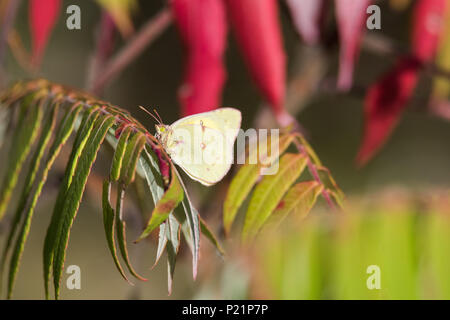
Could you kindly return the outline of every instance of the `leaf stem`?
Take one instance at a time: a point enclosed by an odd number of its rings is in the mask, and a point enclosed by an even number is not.
[[[303,145],[301,144],[295,138],[294,142],[299,152],[304,155],[307,159],[307,163],[308,169],[313,177],[315,181],[317,181],[320,185],[324,185],[323,184],[319,175],[316,167],[313,162],[312,162],[308,153],[305,149]],[[326,188],[324,187],[321,193],[328,205],[334,212],[338,211],[335,204],[334,203],[331,198],[330,194]]]

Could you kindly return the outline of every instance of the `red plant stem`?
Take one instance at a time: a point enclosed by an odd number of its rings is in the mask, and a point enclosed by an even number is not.
[[[120,51],[107,62],[103,71],[99,73],[99,77],[95,79],[90,91],[97,95],[102,92],[105,86],[111,81],[127,66],[151,44],[160,35],[165,31],[172,21],[172,15],[169,8],[165,8],[146,23],[141,29]]]
[[[113,19],[104,9],[101,14],[101,18],[99,24],[96,37],[96,45],[95,50],[91,58],[87,79],[87,87],[91,87],[93,80],[99,77],[99,74],[105,66],[105,64],[110,57],[113,52],[114,48],[115,29],[115,25]]]

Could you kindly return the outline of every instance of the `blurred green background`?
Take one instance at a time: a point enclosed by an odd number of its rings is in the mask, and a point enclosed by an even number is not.
[[[429,190],[444,190],[450,187],[450,126],[448,122],[427,115],[419,110],[426,103],[430,79],[424,79],[411,104],[413,108],[406,112],[394,134],[376,158],[362,169],[357,169],[353,161],[361,138],[363,97],[351,94],[320,93],[313,95],[297,118],[304,127],[309,141],[348,197],[349,202],[372,197],[379,193],[395,185],[409,194],[430,194]],[[138,270],[150,280],[132,287],[122,280],[115,268],[107,248],[102,224],[100,199],[97,195],[87,193],[71,234],[66,265],[76,264],[82,268],[82,290],[62,290],[61,298],[77,299],[168,298],[166,268],[164,261],[150,272],[155,254],[155,243],[130,244],[131,256]],[[178,118],[179,110],[176,94],[183,72],[183,51],[175,29],[172,25],[107,88],[102,98],[126,109],[150,129],[154,122],[137,107],[141,105],[156,108],[165,122],[169,124]],[[64,1],[62,14],[51,38],[39,76],[77,88],[85,87],[90,56],[95,47],[95,33],[101,9],[92,1],[78,1],[82,14],[82,28],[78,31],[68,31],[65,26],[65,8],[74,1]],[[235,251],[235,244],[232,240],[227,243],[229,254],[224,262],[212,252],[212,247],[203,239],[199,278],[193,282],[188,250],[182,250],[175,275],[172,298],[221,297],[257,297],[261,296],[246,288],[248,277],[239,268],[246,264]],[[54,171],[54,183],[50,183],[36,213],[20,269],[14,297],[27,299],[43,298],[42,261],[42,246],[55,197],[58,173]],[[249,76],[230,32],[226,59],[228,78],[222,106],[235,106],[243,112],[244,128],[251,127],[262,101]],[[382,32],[401,44],[408,45],[409,19],[410,11],[394,12],[384,2],[380,2],[382,19]],[[355,82],[359,87],[366,87],[391,65],[392,59],[375,55],[363,49],[356,71]],[[297,287],[305,288],[290,295],[288,289],[273,290],[273,298],[303,298],[352,297],[360,289],[326,294],[327,289],[315,284],[308,285],[299,280]],[[305,49],[293,28],[286,8],[282,6],[280,13],[290,74],[297,56]],[[163,0],[141,1],[133,20],[137,28],[162,8]],[[25,45],[29,46],[28,16],[26,1],[22,1],[16,27]],[[11,81],[30,77],[9,54],[6,69]],[[331,46],[328,53],[329,62],[328,76],[335,76],[337,68],[337,46]],[[302,250],[293,248],[299,264],[294,264],[294,269],[312,258]],[[307,247],[310,235],[299,231],[292,243]],[[338,261],[336,268],[343,267],[336,282],[348,283],[349,271]],[[206,217],[217,231],[221,213],[219,204],[214,217]],[[191,182],[188,187],[201,195],[206,193],[203,186]],[[131,219],[128,239],[136,238],[138,229]],[[110,166],[106,158],[100,157],[96,164],[99,169]],[[357,248],[341,254],[352,260],[356,252],[366,248]],[[310,282],[322,277],[309,273],[305,278]],[[136,210],[130,202],[126,213],[131,217]],[[419,296],[399,294],[393,297],[415,298]],[[420,233],[406,230],[414,240]],[[2,226],[0,237],[3,243],[6,225]],[[118,35],[116,49],[124,43]],[[356,245],[361,239],[346,239]],[[357,231],[369,237],[370,231]],[[319,209],[311,215],[322,215]],[[394,231],[394,223],[386,234]],[[358,212],[371,211],[362,207]],[[271,256],[271,261],[277,261],[276,256]],[[359,297],[373,298],[363,294]],[[223,283],[231,286],[224,289]],[[322,230],[314,227],[309,230]]]

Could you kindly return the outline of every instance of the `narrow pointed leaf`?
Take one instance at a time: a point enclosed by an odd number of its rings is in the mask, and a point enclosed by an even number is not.
[[[128,252],[126,240],[126,224],[123,218],[123,202],[125,190],[123,185],[119,185],[117,198],[116,209],[116,215],[115,213],[116,221],[116,225],[117,237],[120,251],[123,259],[128,269],[133,276],[142,281],[146,281],[147,279],[139,275],[134,269],[131,264]]]
[[[200,222],[201,230],[202,234],[213,244],[219,254],[219,255],[223,257],[225,255],[225,251],[224,250],[221,246],[218,240],[214,234],[210,229],[210,228],[205,221],[201,218],[200,217]]]
[[[146,142],[144,134],[138,132],[132,137],[126,147],[123,157],[123,161],[120,174],[120,181],[126,186],[127,186],[134,181],[136,166],[137,162]]]
[[[169,215],[179,204],[183,199],[184,194],[183,189],[176,175],[172,175],[172,180],[167,190],[164,195],[159,201],[156,205],[145,229],[136,241],[140,241],[145,238],[163,222],[167,219]]]
[[[72,177],[80,155],[83,151],[94,124],[99,115],[99,113],[95,107],[84,112],[83,118],[80,126],[78,130],[69,160],[62,183],[60,184],[59,191],[55,204],[50,224],[47,231],[44,243],[43,258],[45,295],[48,300],[49,296],[48,283],[49,281],[51,267],[53,263],[54,249],[56,245],[57,231],[61,222],[61,218],[65,196],[69,188],[72,181]],[[70,135],[74,127],[74,123],[77,115],[81,109],[77,107],[67,114],[61,125],[54,143],[52,149],[59,149]]]
[[[6,258],[20,222],[21,222],[26,204],[37,174],[41,160],[43,156],[51,135],[53,126],[55,122],[55,117],[57,113],[58,107],[54,106],[47,119],[39,140],[37,149],[34,153],[25,181],[15,214],[10,229],[4,249],[2,257],[1,266],[2,273],[3,273],[3,269],[6,262]]]
[[[43,116],[43,112],[41,106],[34,103],[28,106],[22,106],[22,111],[21,118],[12,139],[11,150],[3,183],[0,192],[0,220],[2,219],[8,204],[13,190],[17,183],[18,177],[22,167],[22,165],[30,151],[31,146],[37,137],[39,126]],[[22,103],[26,104],[30,103],[27,99]]]
[[[48,40],[52,30],[53,29],[58,18],[61,5],[61,0],[30,0],[29,6],[30,14],[30,25],[32,37],[32,62],[34,66],[40,66]]]
[[[103,194],[102,198],[103,214],[103,219],[105,232],[109,249],[111,253],[114,262],[119,272],[126,281],[131,284],[131,283],[126,276],[124,271],[118,259],[115,241],[114,235],[115,231],[115,213],[114,209],[110,206],[110,201],[111,183],[106,179],[103,184]]]
[[[121,133],[120,137],[115,149],[110,175],[112,180],[120,180],[118,188],[117,202],[116,203],[115,220],[114,224],[116,229],[120,252],[123,259],[127,267],[131,274],[140,280],[146,281],[146,279],[137,274],[132,265],[129,258],[126,240],[126,224],[123,217],[123,201],[126,187],[134,178],[137,162],[144,147],[145,141],[145,136],[140,133],[135,134],[130,140],[131,128],[127,126]]]
[[[166,248],[168,239],[166,235],[167,223],[165,222],[160,225],[160,227],[158,239],[158,244],[156,256],[155,261],[152,267],[153,268],[157,265],[163,253]]]
[[[446,5],[450,6],[447,0],[416,0],[414,8],[411,47],[412,57],[400,57],[393,69],[386,74],[374,85],[368,91],[365,100],[365,123],[363,140],[356,159],[358,165],[365,165],[383,145],[389,137],[396,126],[412,95],[417,84],[420,68],[426,63],[431,62],[436,53],[441,35],[444,29],[444,17],[446,10]]]
[[[155,205],[163,197],[164,193],[164,183],[160,171],[158,163],[158,159],[156,155],[150,150],[145,147],[141,155],[139,162],[140,167],[145,177]],[[167,242],[166,231],[166,223],[161,223],[160,228],[158,242],[157,252],[155,260],[153,267],[156,266],[166,247]]]
[[[164,194],[164,182],[159,168],[157,156],[153,152],[147,148],[144,148],[139,163],[141,167],[148,185],[155,205],[161,199]]]
[[[270,219],[270,224],[278,224],[288,215],[295,215],[296,218],[304,218],[310,211],[316,202],[318,195],[323,191],[323,185],[321,185],[315,181],[308,181],[306,182],[301,182],[293,186],[285,195],[277,206]]]
[[[112,164],[110,175],[110,177],[112,181],[116,181],[119,179],[122,166],[123,159],[124,157],[128,139],[131,133],[131,129],[132,128],[128,127],[127,128],[123,130],[121,134],[117,145],[115,151]]]
[[[259,177],[259,172],[260,168],[256,165],[244,165],[239,169],[238,173],[234,176],[232,181],[229,187],[226,198],[224,203],[223,214],[223,219],[224,229],[227,235],[229,233],[237,213],[242,204],[249,194],[256,183]]]
[[[176,259],[177,255],[180,245],[180,225],[173,215],[171,214],[167,220],[167,235],[168,239],[166,247],[167,252],[168,272],[168,294],[171,295],[172,291],[173,276],[175,271]]]
[[[288,5],[292,16],[293,21],[298,33],[302,36],[303,40],[309,45],[313,45],[317,44],[320,39],[320,22],[324,4],[324,0],[286,0]]]
[[[184,224],[182,225],[182,229],[192,252],[193,260],[193,278],[195,279],[197,275],[200,245],[200,225],[199,216],[198,212],[193,205],[187,193],[185,193],[184,198],[181,204],[185,214],[186,219]],[[182,182],[181,177],[176,169],[172,164],[172,176],[177,176],[184,190],[186,189]],[[176,219],[181,223],[182,219]]]
[[[221,104],[223,86],[225,82],[226,74],[223,58],[226,46],[227,23],[226,18],[225,6],[222,0],[205,0],[201,1],[181,0],[174,0],[170,2],[175,22],[186,50],[186,60],[185,73],[182,86],[179,90],[179,97],[182,109],[182,115],[187,115],[210,111],[216,108]]]
[[[97,124],[94,128],[94,133],[91,134],[86,144],[86,149],[81,156],[77,167],[72,182],[65,198],[61,217],[62,219],[60,228],[57,229],[56,240],[53,263],[53,275],[55,290],[55,298],[59,297],[60,282],[71,228],[80,204],[80,203],[92,165],[96,159],[97,153],[108,131],[114,123],[115,118],[111,116],[105,116],[100,118]]]
[[[306,157],[300,154],[296,154],[286,153],[280,160],[278,174],[265,176],[255,189],[250,202],[245,219],[242,235],[244,241],[252,239],[270,216],[285,193],[301,174],[306,166],[307,162]]]
[[[278,14],[278,2],[275,0],[257,1],[253,0],[224,0],[228,7],[229,17],[233,25],[237,41],[240,47],[249,70],[259,89],[270,105],[278,120],[284,126],[289,124],[284,106],[286,75],[286,59],[282,41],[281,31]],[[283,124],[281,120],[287,120]]]
[[[3,265],[6,261],[6,257],[10,248],[14,236],[21,221],[23,220],[21,229],[14,248],[13,254],[11,258],[9,270],[8,293],[8,298],[11,298],[13,288],[21,257],[29,231],[32,217],[35,205],[42,186],[45,182],[46,178],[46,173],[45,169],[49,164],[47,163],[42,174],[38,179],[39,183],[37,189],[32,193],[32,187],[36,179],[40,164],[52,134],[55,123],[58,110],[58,105],[53,106],[42,130],[38,145],[32,158],[29,170],[25,180],[25,184],[21,195],[19,204],[15,214],[8,238],[4,249],[2,263],[2,272],[3,270]],[[27,212],[23,211],[28,206]],[[30,204],[27,200],[32,199]]]
[[[364,131],[362,141],[356,159],[356,163],[360,166],[365,165],[385,143],[387,139],[391,134],[404,110],[409,99],[416,85],[418,77],[419,64],[416,59],[404,58],[399,61],[392,71],[381,78],[376,84],[369,88],[365,99],[364,114]]]
[[[449,0],[416,0],[413,15],[413,23],[411,39],[412,52],[414,56],[424,63],[434,60],[441,38],[445,29],[445,17],[447,10],[450,6]]]
[[[228,190],[226,198],[224,202],[223,217],[224,228],[226,233],[228,234],[238,211],[244,201],[256,183],[260,175],[261,164],[270,167],[287,149],[295,137],[295,135],[287,134],[280,137],[279,139],[277,152],[271,150],[272,146],[271,141],[260,142],[258,148],[249,151],[249,159],[259,157],[258,159],[259,165],[247,164],[249,165],[243,165],[233,179]]]
[[[351,88],[353,81],[353,71],[359,54],[360,44],[363,33],[366,28],[365,23],[367,6],[368,7],[372,1],[370,0],[335,0],[336,10],[336,16],[340,39],[340,56],[338,81],[337,85],[340,90],[348,90]]]

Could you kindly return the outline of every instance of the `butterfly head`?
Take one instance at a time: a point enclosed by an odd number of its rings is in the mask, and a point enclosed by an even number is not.
[[[156,137],[160,142],[164,144],[167,140],[168,136],[171,131],[171,130],[170,126],[163,124],[157,124],[155,125],[156,131]]]

